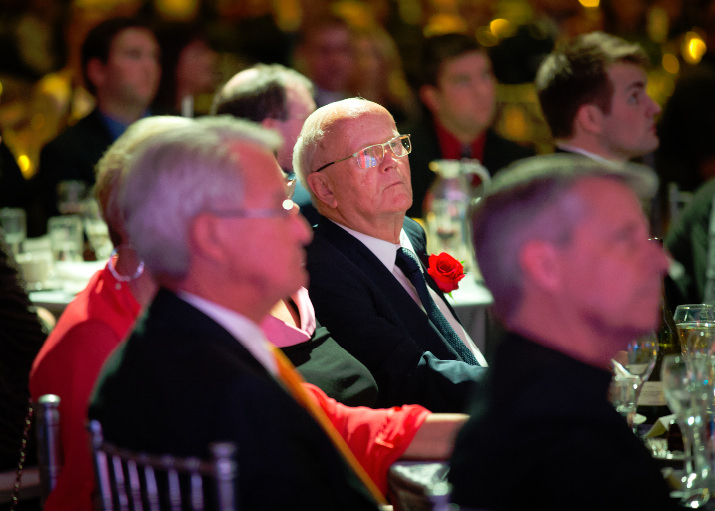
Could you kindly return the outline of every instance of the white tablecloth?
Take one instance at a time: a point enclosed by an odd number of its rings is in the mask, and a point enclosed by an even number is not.
[[[56,263],[53,269],[53,275],[47,283],[45,289],[36,290],[29,293],[30,300],[36,305],[44,307],[58,318],[64,309],[77,293],[84,289],[92,275],[106,265],[106,261],[94,261],[92,262],[66,262]]]

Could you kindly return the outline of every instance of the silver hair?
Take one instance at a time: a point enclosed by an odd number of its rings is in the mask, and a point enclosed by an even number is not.
[[[116,247],[126,241],[124,223],[118,202],[118,190],[129,159],[140,143],[160,133],[190,124],[190,120],[184,117],[172,116],[154,116],[141,119],[132,124],[109,148],[104,154],[95,167],[96,177],[96,182],[94,186],[94,195],[99,205],[102,216],[107,224],[112,242]]]
[[[140,145],[131,157],[119,196],[119,202],[125,221],[126,230],[138,253],[154,276],[160,281],[164,277],[174,280],[184,279],[189,269],[190,251],[188,235],[191,222],[200,212],[218,204],[235,206],[242,204],[244,190],[243,173],[250,169],[244,169],[240,153],[235,146],[241,143],[253,144],[275,153],[281,142],[280,136],[251,122],[226,116],[195,119],[188,125],[158,134]]]
[[[307,176],[326,162],[323,153],[328,146],[325,139],[338,130],[342,122],[359,117],[374,110],[376,106],[382,108],[378,104],[362,98],[355,97],[331,103],[319,108],[306,119],[295,145],[293,153],[293,168],[304,187],[309,190],[313,197],[313,193],[307,182]]]
[[[658,181],[652,170],[636,164],[611,165],[607,163],[600,163],[580,155],[554,154],[523,159],[500,172],[491,183],[488,195],[477,207],[472,217],[473,240],[478,264],[486,284],[494,298],[493,310],[498,317],[508,321],[518,310],[521,304],[523,276],[519,262],[521,248],[530,240],[544,240],[560,246],[569,242],[574,230],[585,212],[583,201],[577,195],[570,193],[578,182],[587,178],[601,177],[618,180],[630,187],[640,199],[650,199],[657,189]]]

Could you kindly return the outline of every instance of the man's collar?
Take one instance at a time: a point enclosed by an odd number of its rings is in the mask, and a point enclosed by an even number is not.
[[[468,157],[474,159],[481,161],[483,160],[484,150],[486,138],[486,130],[472,141],[468,144],[462,144],[455,135],[450,132],[434,117],[434,125],[442,158],[447,159],[460,159],[465,156],[464,153],[465,145],[469,148],[469,153]]]
[[[113,140],[118,139],[130,125],[116,118],[109,115],[98,109],[100,117],[107,128]],[[151,115],[151,111],[147,110],[142,117],[146,117]]]
[[[620,161],[609,159],[591,152],[584,149],[561,142],[557,142],[555,146],[563,151],[582,155],[595,161],[601,163],[611,166],[615,166],[622,165]]]
[[[182,300],[188,303],[212,319],[226,330],[241,344],[272,374],[276,373],[275,360],[270,350],[270,346],[263,332],[258,325],[241,314],[192,293],[182,290],[177,290],[176,295]]]
[[[414,251],[408,236],[402,228],[400,232],[400,244],[393,243],[366,235],[356,231],[336,222],[333,222],[365,245],[367,249],[377,257],[391,272],[394,267],[397,249],[402,246]]]

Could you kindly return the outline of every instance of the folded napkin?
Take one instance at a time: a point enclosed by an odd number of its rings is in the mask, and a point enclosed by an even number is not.
[[[670,424],[675,420],[675,413],[670,415],[664,416],[658,419],[648,432],[646,433],[645,437],[648,438],[656,437],[665,434],[669,431]]]

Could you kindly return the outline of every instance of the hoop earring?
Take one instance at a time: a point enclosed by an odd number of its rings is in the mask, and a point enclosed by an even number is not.
[[[133,275],[129,276],[124,275],[120,275],[116,268],[114,264],[114,257],[118,252],[118,247],[115,247],[111,253],[109,258],[108,265],[109,270],[113,277],[119,282],[129,282],[134,280],[138,278],[143,274],[144,268],[144,261],[140,259],[137,269]]]

